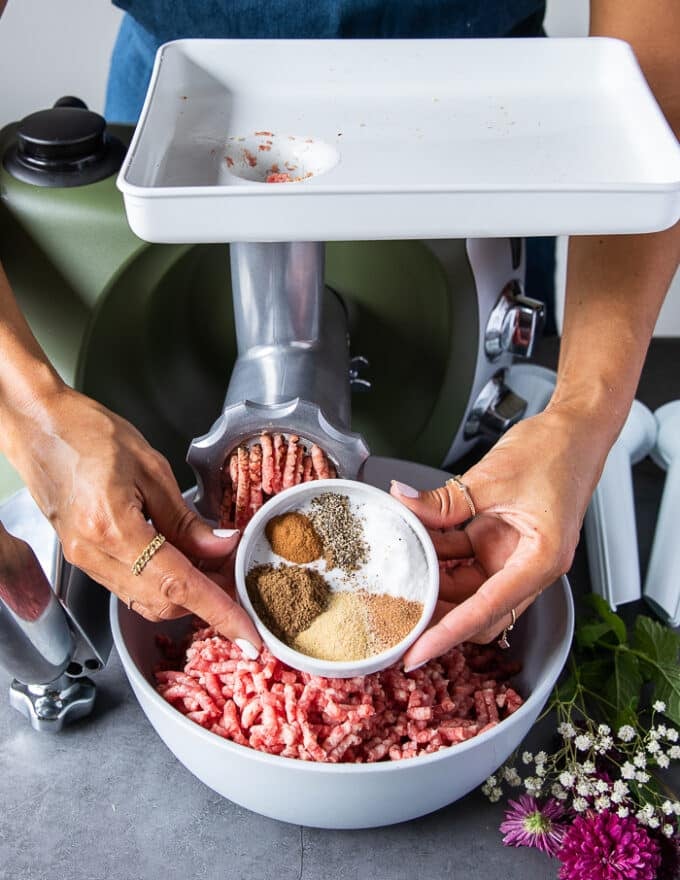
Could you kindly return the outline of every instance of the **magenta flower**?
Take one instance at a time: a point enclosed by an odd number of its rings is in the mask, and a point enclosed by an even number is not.
[[[560,847],[566,827],[558,822],[564,816],[564,809],[556,799],[551,798],[541,807],[533,796],[523,794],[516,800],[508,800],[509,808],[505,814],[505,819],[500,826],[500,831],[504,834],[503,841],[504,845],[518,847],[522,846],[535,847],[550,856],[555,856]]]
[[[645,828],[632,817],[621,818],[609,810],[598,813],[590,812],[584,816],[577,816],[564,836],[558,857],[562,863],[559,875],[560,880],[655,880],[660,858],[658,843],[650,837]]]

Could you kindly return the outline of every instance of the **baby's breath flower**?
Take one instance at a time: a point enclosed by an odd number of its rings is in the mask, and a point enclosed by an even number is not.
[[[662,812],[666,815],[673,815],[673,805],[670,800],[666,799],[661,806]]]
[[[651,754],[655,754],[661,750],[661,745],[657,740],[653,739],[646,745],[647,751]]]
[[[656,700],[653,704],[652,708],[657,712],[666,712],[666,703],[660,700]]]
[[[567,789],[571,788],[574,784],[575,780],[575,774],[571,772],[567,771],[563,771],[559,776],[559,781],[562,786]]]
[[[584,812],[587,808],[588,805],[586,800],[582,797],[578,797],[573,799],[572,806],[575,812]]]
[[[666,837],[671,838],[674,833],[674,829],[672,825],[668,824],[664,824],[662,828],[662,832]]]
[[[595,773],[596,768],[594,762],[589,760],[585,760],[581,765],[581,770],[583,774],[587,775],[591,775]]]
[[[650,777],[648,773],[644,771],[637,771],[635,774],[635,778],[637,782],[643,783],[647,783],[649,781]]]
[[[573,739],[576,735],[576,731],[572,724],[568,722],[562,722],[557,729],[559,734],[565,739]]]
[[[680,802],[674,802],[673,805],[673,811],[676,816],[680,816]]]
[[[580,734],[574,739],[574,744],[577,750],[582,751],[586,751],[594,744],[589,734]]]
[[[610,734],[611,730],[609,726],[605,724],[600,724],[597,729],[598,734],[602,736],[606,736]]]
[[[635,815],[635,817],[640,824],[644,826],[648,825],[648,820],[646,815],[640,809]]]
[[[548,754],[544,751],[540,751],[535,755],[535,760],[537,764],[544,764],[548,759]]]
[[[654,815],[654,809],[653,805],[649,803],[645,803],[640,811],[649,819]]]
[[[611,736],[602,736],[595,744],[596,751],[600,754],[604,754],[608,752],[613,746],[613,740]]]
[[[553,797],[560,801],[566,800],[568,796],[567,792],[562,786],[557,783],[554,783],[551,788],[551,793]]]
[[[503,775],[505,780],[509,785],[513,786],[517,786],[521,784],[521,779],[517,770],[513,767],[505,767],[503,770]]]
[[[654,741],[659,739],[660,735],[655,727],[652,727],[648,732],[648,737],[650,741]]]
[[[532,763],[533,761],[533,755],[532,753],[528,751],[524,751],[522,755],[522,760],[523,764],[528,765]]]
[[[641,769],[645,768],[647,763],[646,757],[644,753],[640,751],[635,754],[633,758],[633,764],[637,767]]]
[[[617,815],[621,818],[627,818],[629,815],[629,810],[628,808],[624,806],[620,806],[617,811]]]
[[[542,780],[537,777],[527,777],[524,782],[525,788],[527,792],[540,793],[542,786]]]
[[[677,742],[679,735],[678,730],[674,728],[669,728],[666,733],[666,739],[671,742]]]
[[[648,818],[648,827],[655,829],[659,827],[660,823],[659,819],[655,816],[652,816]]]
[[[625,780],[630,780],[635,778],[635,767],[631,762],[626,761],[621,768],[621,778]]]
[[[629,793],[629,789],[627,784],[621,780],[615,780],[612,791],[610,795],[612,802],[619,803],[626,798]]]
[[[609,786],[607,782],[603,779],[598,779],[595,784],[595,790],[599,793],[603,793],[609,791]]]
[[[657,725],[656,729],[660,737],[665,737],[667,733],[667,729],[666,725],[660,724],[661,725]]]
[[[598,812],[601,812],[608,809],[610,806],[610,801],[609,797],[603,795],[597,798],[596,798],[594,802],[595,808]]]
[[[635,732],[634,728],[630,725],[627,724],[620,727],[617,735],[619,739],[623,742],[628,742],[632,741],[635,737]]]
[[[662,753],[656,756],[656,762],[660,768],[664,769],[668,768],[670,764],[670,759],[666,754]]]
[[[488,796],[489,800],[493,803],[497,802],[501,798],[502,794],[502,789],[499,787],[495,787],[491,789],[491,790]]]
[[[576,784],[576,790],[578,795],[585,797],[589,796],[592,792],[592,786],[588,781],[582,780]]]
[[[668,751],[668,755],[671,760],[676,760],[680,759],[680,746],[674,744]]]

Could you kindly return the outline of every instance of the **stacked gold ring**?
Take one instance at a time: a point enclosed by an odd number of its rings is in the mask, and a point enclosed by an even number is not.
[[[476,515],[476,508],[468,488],[461,480],[461,475],[454,475],[454,476],[446,480],[446,484],[455,485],[462,493],[469,508],[471,517],[473,519]]]
[[[139,576],[142,572],[150,560],[160,548],[166,540],[162,533],[157,533],[154,537],[139,555],[132,566],[131,570],[134,575]]]
[[[498,646],[503,649],[508,649],[510,645],[508,638],[508,633],[513,630],[516,622],[516,612],[513,607],[511,610],[511,622],[503,631],[497,642]]]

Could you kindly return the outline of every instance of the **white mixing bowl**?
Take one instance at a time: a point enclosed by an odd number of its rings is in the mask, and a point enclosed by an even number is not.
[[[366,764],[317,764],[265,754],[224,740],[181,715],[158,694],[153,685],[153,670],[161,658],[154,636],[162,632],[175,639],[187,630],[187,620],[151,624],[112,597],[111,620],[114,640],[126,673],[140,705],[162,740],[186,768],[212,789],[236,803],[265,816],[307,826],[338,829],[382,826],[422,816],[462,797],[500,766],[527,734],[548,697],[568,655],[574,626],[573,604],[567,579],[563,578],[546,590],[519,620],[513,632],[510,653],[524,664],[514,684],[526,700],[519,710],[497,726],[472,739],[425,756],[394,762]]]

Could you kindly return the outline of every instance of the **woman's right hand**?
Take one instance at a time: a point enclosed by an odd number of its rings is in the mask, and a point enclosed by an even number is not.
[[[21,413],[13,413],[8,455],[38,504],[59,534],[67,560],[101,583],[141,615],[152,621],[175,618],[193,612],[226,637],[237,642],[247,655],[256,657],[262,642],[251,620],[220,586],[193,563],[201,559],[216,567],[234,552],[240,534],[213,529],[186,505],[167,460],[151,447],[133,426],[101,405],[64,385],[35,401]],[[167,539],[138,575],[133,574],[132,565],[159,531]]]

